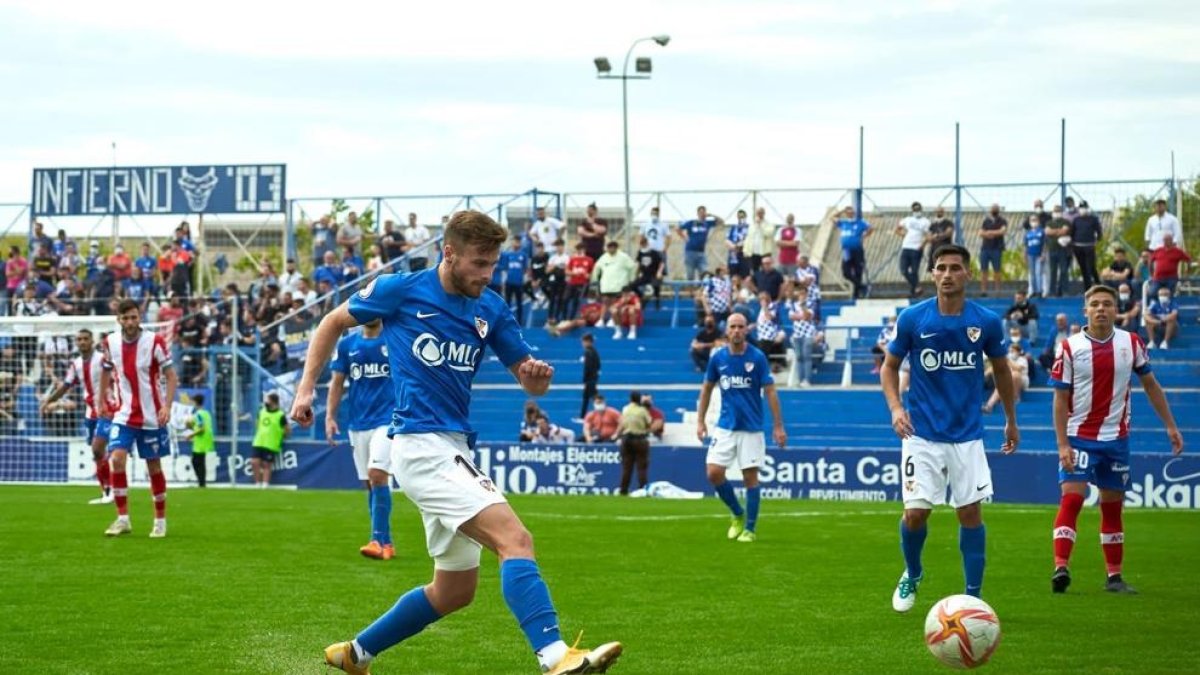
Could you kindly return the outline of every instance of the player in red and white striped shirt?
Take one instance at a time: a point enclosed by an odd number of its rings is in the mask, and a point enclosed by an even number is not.
[[[139,457],[146,461],[155,509],[155,520],[150,536],[155,539],[166,536],[166,482],[161,467],[161,457],[169,453],[169,440],[166,427],[177,384],[177,378],[167,346],[161,335],[142,330],[140,308],[134,300],[126,299],[117,307],[121,331],[108,335],[105,341],[105,358],[101,380],[102,399],[111,391],[115,392],[117,408],[114,414],[109,439],[112,474],[112,488],[118,516],[104,533],[109,536],[117,536],[131,532],[127,503],[127,488],[126,461],[130,450],[136,448]],[[163,378],[166,382],[165,392],[162,384]]]
[[[110,473],[106,450],[112,413],[108,406],[96,405],[100,398],[99,385],[104,357],[101,350],[95,348],[92,331],[85,328],[78,331],[76,338],[76,346],[79,353],[70,363],[63,382],[41,402],[41,411],[44,416],[52,403],[60,398],[78,384],[82,389],[85,408],[84,420],[87,433],[87,443],[91,446],[96,467],[96,475],[102,490],[101,497],[91,500],[89,504],[107,504],[113,501],[110,479]]]
[[[1052,577],[1052,591],[1062,594],[1070,584],[1069,559],[1076,537],[1076,522],[1090,482],[1100,490],[1101,542],[1108,572],[1107,591],[1121,593],[1136,593],[1122,578],[1123,540],[1122,507],[1129,480],[1129,445],[1130,397],[1133,374],[1137,375],[1155,412],[1164,423],[1173,454],[1180,454],[1184,445],[1162,388],[1151,371],[1147,348],[1138,335],[1113,327],[1117,314],[1117,294],[1111,287],[1095,285],[1085,293],[1084,307],[1088,327],[1061,343],[1051,376],[1051,384],[1055,387],[1054,420],[1060,464],[1059,479],[1063,493],[1053,533],[1056,568]]]

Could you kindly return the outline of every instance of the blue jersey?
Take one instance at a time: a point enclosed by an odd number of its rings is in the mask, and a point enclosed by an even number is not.
[[[728,431],[763,431],[762,388],[774,384],[769,363],[764,353],[756,347],[748,343],[743,354],[732,354],[727,346],[712,351],[705,378],[707,382],[715,383],[721,390],[721,408],[717,426]]]
[[[1027,249],[1027,254],[1032,257],[1037,257],[1042,254],[1045,238],[1045,230],[1040,227],[1033,227],[1025,233],[1025,241]]]
[[[727,235],[727,241],[735,245],[743,245],[748,233],[748,224],[744,223],[735,223],[729,227]],[[728,250],[728,264],[731,266],[737,266],[741,264],[742,258],[742,249],[738,248]]]
[[[865,234],[869,229],[869,225],[864,221],[860,219],[839,219],[836,224],[840,231],[840,242],[843,250],[851,250],[863,248],[863,238]]]
[[[685,245],[685,251],[703,252],[706,247],[709,231],[716,226],[716,220],[710,216],[703,220],[689,220],[681,223],[679,228],[687,234]]]
[[[910,357],[911,383],[908,399],[909,412],[916,435],[930,441],[959,443],[983,438],[981,407],[983,397],[985,359],[1005,357],[1006,351],[1003,341],[1006,336],[999,315],[972,301],[966,301],[961,314],[949,316],[940,315],[936,297],[910,306],[899,315],[895,336],[888,347],[889,353],[901,359]]]
[[[521,286],[524,282],[525,271],[528,266],[529,257],[523,249],[514,250],[510,249],[501,252],[496,271],[503,271],[503,284],[510,286]]]
[[[391,424],[394,401],[387,347],[382,336],[371,338],[365,338],[359,330],[340,339],[330,369],[344,375],[348,385],[348,405],[351,412],[348,428],[355,431],[371,430]]]
[[[485,346],[491,348],[506,369],[526,358],[531,352],[510,310],[499,295],[486,289],[479,298],[447,294],[434,267],[417,273],[379,276],[349,299],[348,308],[351,315],[362,324],[381,317],[393,385],[394,407],[389,435],[437,432],[460,432],[466,435],[472,446],[476,437],[468,421],[472,381],[483,359]]]

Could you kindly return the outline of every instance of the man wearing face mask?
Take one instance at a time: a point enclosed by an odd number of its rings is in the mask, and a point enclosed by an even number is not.
[[[1035,199],[1033,203],[1033,208],[1030,214],[1024,220],[1022,224],[1023,230],[1028,231],[1032,229],[1035,224],[1046,225],[1050,219],[1050,215],[1044,209],[1044,202],[1040,199]]]
[[[1045,254],[1049,267],[1046,296],[1062,297],[1066,291],[1068,283],[1072,257],[1070,247],[1070,222],[1064,217],[1063,206],[1054,206],[1051,218],[1045,227]]]
[[[911,206],[911,215],[901,220],[895,230],[895,234],[903,237],[899,261],[901,273],[909,284],[909,297],[914,298],[923,294],[919,283],[924,244],[929,237],[930,221],[924,217],[921,202],[913,202]]]
[[[1092,286],[1101,284],[1096,264],[1096,248],[1102,236],[1102,227],[1099,218],[1091,212],[1087,201],[1081,201],[1079,207],[1079,214],[1071,223],[1070,233],[1074,257],[1080,268],[1084,288],[1089,290]]]
[[[1148,338],[1146,345],[1147,349],[1154,349],[1157,333],[1162,329],[1162,340],[1159,346],[1165,350],[1169,348],[1169,341],[1173,339],[1178,330],[1178,307],[1172,296],[1171,291],[1165,287],[1158,288],[1156,299],[1151,301],[1147,309],[1145,320],[1146,330]]]
[[[930,224],[929,233],[929,249],[931,252],[937,250],[940,245],[953,243],[954,231],[954,222],[951,218],[947,217],[944,207],[939,206],[935,211],[934,217]]]
[[[1118,296],[1116,325],[1121,328],[1133,332],[1137,331],[1137,320],[1141,312],[1140,301],[1133,297],[1131,286],[1127,283],[1121,283],[1118,288]]]
[[[1005,248],[1005,237],[1008,225],[1007,220],[1000,215],[1000,205],[993,203],[990,208],[989,216],[985,218],[982,224],[980,235],[982,240],[979,258],[979,263],[981,272],[980,281],[981,296],[987,297],[989,289],[989,279],[991,280],[991,290],[998,292],[1000,288],[1000,284],[1003,279],[1002,272],[1002,255]],[[992,275],[989,277],[989,268]]]

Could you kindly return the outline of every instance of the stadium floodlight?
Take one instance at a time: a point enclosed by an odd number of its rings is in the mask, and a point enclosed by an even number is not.
[[[599,79],[620,79],[622,83],[622,112],[623,128],[625,225],[632,225],[632,212],[630,204],[630,191],[627,86],[628,79],[648,79],[652,70],[651,58],[639,57],[635,64],[635,75],[630,75],[628,71],[631,56],[637,45],[650,40],[663,47],[667,46],[671,36],[664,34],[641,38],[633,42],[627,52],[620,75],[611,74],[611,65],[607,57],[597,57],[594,61]],[[632,228],[625,227],[627,242],[632,236]]]

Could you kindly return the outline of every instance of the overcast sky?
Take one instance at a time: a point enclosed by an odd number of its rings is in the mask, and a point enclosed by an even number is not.
[[[654,58],[653,79],[629,83],[632,180],[634,190],[830,186],[856,184],[858,126],[866,126],[866,183],[896,185],[953,181],[953,123],[962,122],[963,182],[1057,180],[1060,118],[1068,118],[1068,179],[1149,178],[1169,175],[1172,149],[1181,175],[1200,173],[1200,22],[1193,2],[1088,0],[1079,2],[975,0],[792,2],[688,0],[324,3],[208,2],[0,2],[0,79],[8,90],[0,118],[0,201],[26,201],[33,167],[110,165],[114,140],[120,165],[287,162],[289,196],[499,192],[622,189],[621,83],[596,80],[592,58],[606,54],[617,67],[634,39],[669,33],[670,45],[640,44],[634,54]]]

